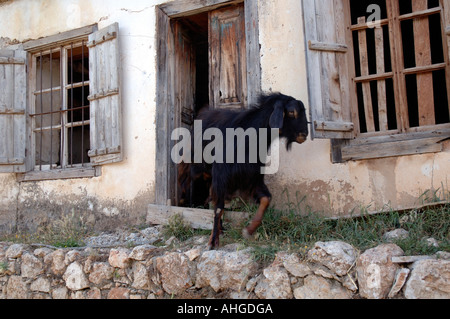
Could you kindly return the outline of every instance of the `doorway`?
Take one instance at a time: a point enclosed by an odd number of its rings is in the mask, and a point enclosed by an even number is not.
[[[176,122],[174,127],[184,127],[191,128],[194,119],[203,107],[208,107],[209,103],[209,57],[208,22],[208,12],[198,14],[171,20],[171,25],[174,35],[174,56],[175,60],[174,79],[175,83],[174,92],[176,99],[175,114],[182,114]]]
[[[178,141],[171,141],[171,132],[178,127],[191,128],[198,113],[203,107],[242,109],[253,103],[260,90],[259,42],[251,39],[258,39],[257,18],[257,4],[253,1],[227,1],[219,0],[211,1],[211,5],[206,7],[200,1],[175,1],[159,6],[157,12],[158,54],[157,87],[157,105],[156,204],[163,205],[178,205],[179,195],[177,180],[177,167],[170,158],[171,149]]]

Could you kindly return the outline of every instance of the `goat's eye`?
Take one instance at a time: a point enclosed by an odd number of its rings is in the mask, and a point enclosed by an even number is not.
[[[289,111],[288,113],[288,117],[293,118],[295,118],[295,111]]]

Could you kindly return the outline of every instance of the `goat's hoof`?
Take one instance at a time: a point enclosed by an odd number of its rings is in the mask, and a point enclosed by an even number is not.
[[[220,244],[218,239],[214,239],[216,240],[210,240],[208,244],[208,250],[216,250],[214,249],[219,248]]]
[[[252,240],[254,239],[254,235],[251,235],[248,230],[249,229],[245,228],[242,231],[242,235],[244,239],[248,240]]]

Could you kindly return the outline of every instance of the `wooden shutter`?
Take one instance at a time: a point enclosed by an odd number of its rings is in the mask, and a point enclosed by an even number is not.
[[[120,61],[118,35],[119,29],[118,22],[90,35],[88,44],[89,50],[90,95],[88,98],[90,102],[90,129],[91,149],[88,153],[91,159],[92,165],[99,165],[113,163],[122,161],[123,156],[122,137],[122,123],[120,85]]]
[[[347,27],[350,23],[348,1],[336,0],[303,0],[304,22],[306,46],[307,69],[312,127],[312,138],[348,139],[353,138],[354,125],[351,119],[352,96],[351,91],[351,64],[353,60],[353,54],[351,47],[352,35]]]
[[[447,38],[448,48],[449,62],[450,60],[450,3],[449,5],[448,1],[442,1],[442,5],[444,6],[444,17],[445,33]]]
[[[212,107],[219,108],[244,108],[248,106],[247,91],[247,70],[245,24],[245,11],[243,5],[216,10],[209,12],[209,33],[210,55],[210,103]]]
[[[0,50],[0,173],[25,172],[26,127],[26,65],[26,59],[27,55],[25,51]]]
[[[445,44],[444,47],[444,53],[447,49],[448,57],[446,69],[447,89],[449,96],[450,94],[450,3],[447,1],[441,0],[441,6],[443,7],[444,11],[443,23],[444,27],[444,31],[446,39],[446,42],[445,40],[443,41],[447,43],[447,47],[445,49]],[[449,113],[450,111],[450,100],[449,102]]]

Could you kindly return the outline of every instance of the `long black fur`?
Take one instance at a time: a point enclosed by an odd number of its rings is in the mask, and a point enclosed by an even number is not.
[[[197,119],[202,121],[203,134],[209,128],[218,128],[224,137],[224,144],[226,143],[226,128],[241,128],[245,131],[249,128],[255,128],[258,133],[260,128],[265,128],[269,131],[266,151],[266,155],[272,141],[270,129],[280,129],[280,138],[285,138],[287,150],[291,149],[292,143],[299,142],[299,136],[305,139],[308,135],[307,119],[303,103],[291,97],[278,93],[273,94],[261,95],[257,104],[250,109],[241,111],[222,109],[205,110],[200,113]],[[193,163],[194,157],[191,164],[182,163],[179,167],[179,181],[182,191],[182,200],[187,206],[201,203],[203,199],[197,199],[196,203],[192,202],[192,185],[200,180],[206,187],[210,187],[210,197],[217,213],[218,209],[223,210],[226,199],[231,197],[235,192],[239,191],[253,197],[258,202],[263,197],[271,198],[271,194],[264,181],[264,176],[260,170],[265,164],[260,161],[258,149],[258,163],[249,163],[249,146],[246,142],[245,163],[226,163],[226,144],[223,151],[224,157],[223,163]],[[217,229],[215,220],[212,236],[211,248],[214,248],[220,230]],[[238,153],[237,144],[235,139],[234,148],[235,160]],[[206,145],[212,141],[203,141],[203,149]],[[260,144],[258,135],[258,148]]]

